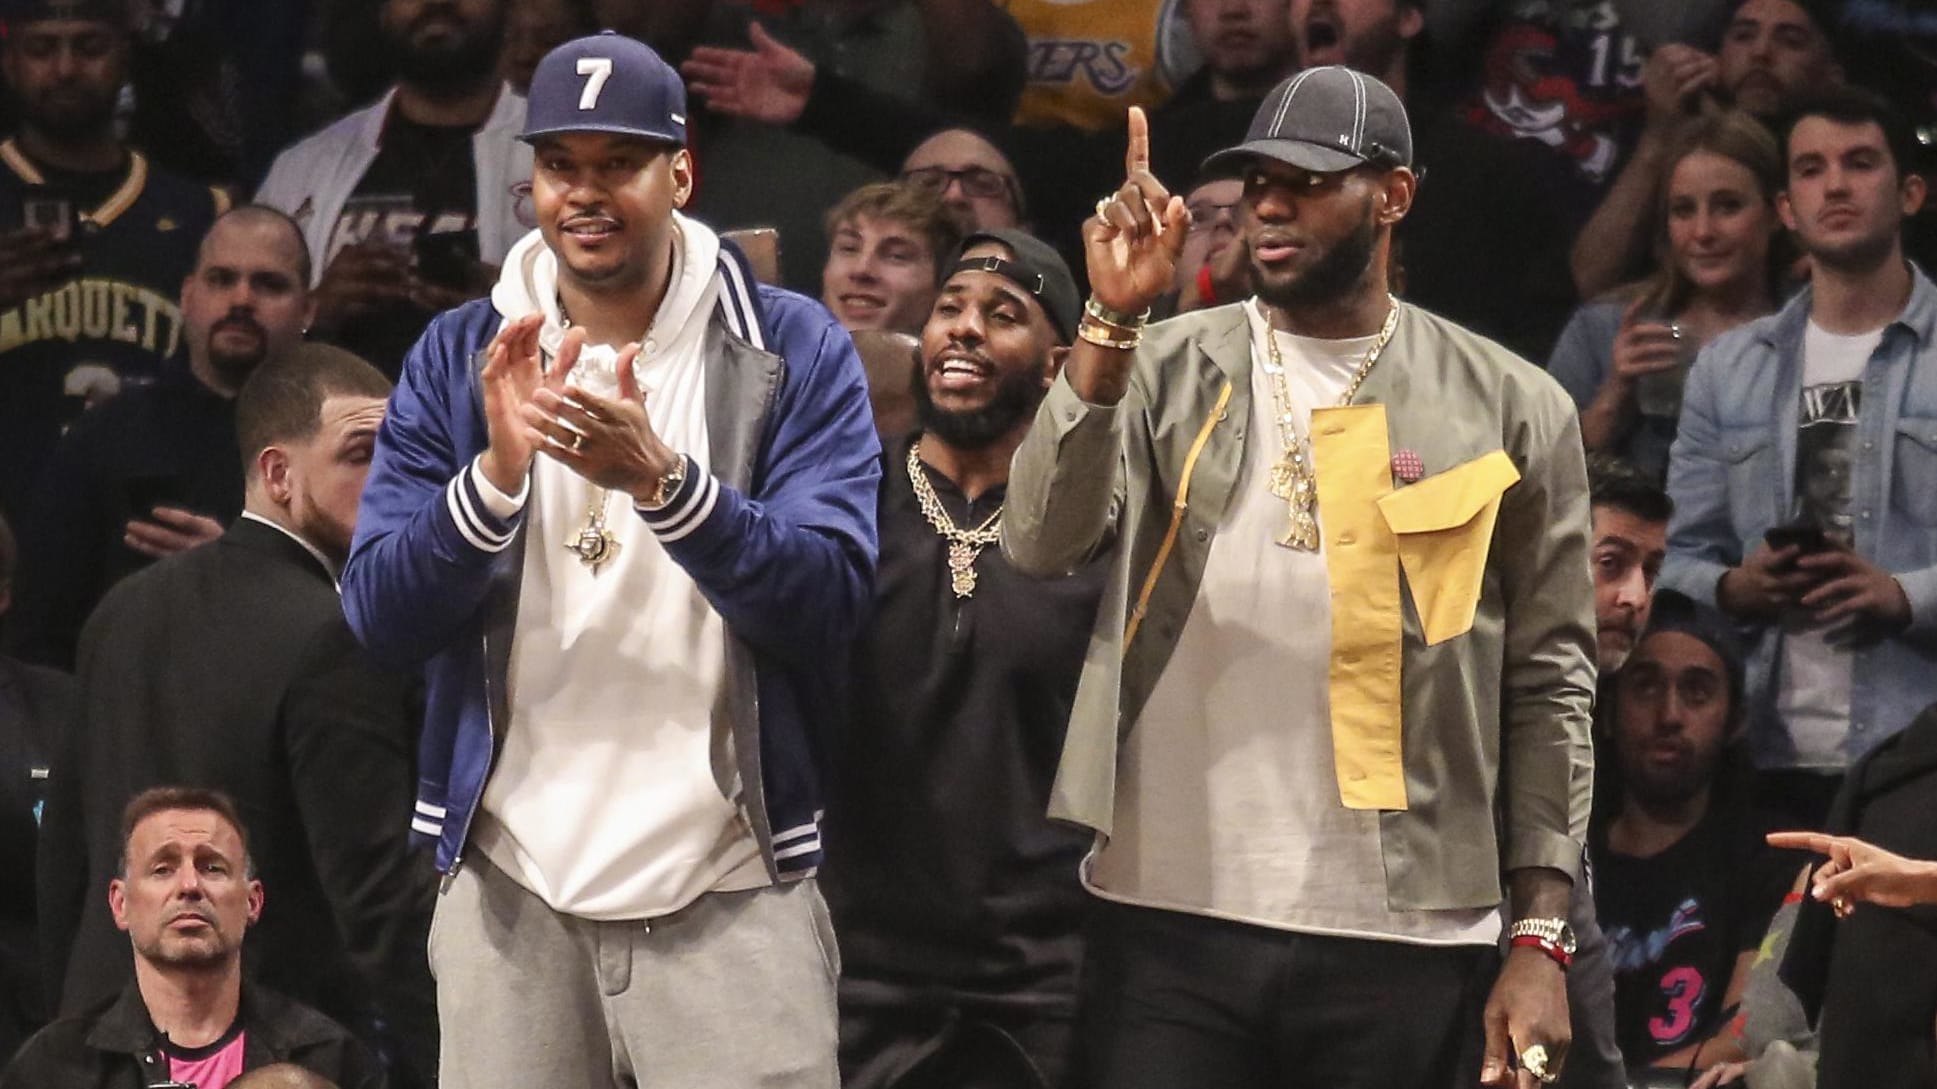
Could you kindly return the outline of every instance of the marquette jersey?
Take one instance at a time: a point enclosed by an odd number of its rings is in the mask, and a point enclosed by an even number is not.
[[[0,314],[0,465],[0,506],[16,523],[27,515],[25,507],[46,458],[67,423],[89,399],[109,395],[123,384],[152,382],[179,348],[182,334],[179,295],[203,235],[228,202],[225,194],[151,167],[143,155],[131,152],[125,177],[101,200],[88,202],[85,195],[70,196],[61,178],[51,177],[8,140],[0,144],[0,232],[23,226],[29,200],[69,200],[81,262],[78,272],[65,283]]]
[[[1129,106],[1155,107],[1199,67],[1201,60],[1183,15],[1185,0],[1004,0],[1004,6],[1028,37],[1028,76],[1016,119],[1019,124],[1063,123],[1091,130],[1121,129]]]

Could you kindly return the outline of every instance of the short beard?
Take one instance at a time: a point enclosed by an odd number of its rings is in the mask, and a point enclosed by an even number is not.
[[[1834,271],[1854,275],[1874,272],[1888,260],[1896,245],[1902,227],[1900,222],[1897,231],[1862,240],[1831,250],[1808,250],[1812,260]]]
[[[259,367],[266,357],[266,350],[240,354],[217,353],[211,350],[208,356],[209,365],[229,388],[239,390],[244,381]]]
[[[199,945],[187,950],[167,948],[164,940],[158,939],[153,943],[136,949],[141,958],[155,964],[179,970],[199,970],[211,968],[227,961],[235,953],[226,942],[218,941],[211,945]]]
[[[936,405],[927,387],[927,368],[917,355],[912,370],[911,387],[920,427],[946,445],[957,450],[982,450],[999,441],[1033,416],[1045,392],[1042,387],[1044,365],[1011,373],[1002,379],[989,403],[980,408],[963,412],[946,411]]]
[[[111,134],[116,101],[111,97],[84,107],[48,112],[37,111],[29,104],[23,103],[23,120],[50,143],[62,146],[83,144]]]
[[[1599,675],[1604,678],[1611,678],[1623,668],[1632,655],[1633,647],[1629,646],[1618,650],[1600,650],[1597,665]]]
[[[484,81],[495,73],[503,39],[504,16],[501,10],[489,22],[475,26],[466,26],[452,39],[436,47],[420,48],[410,42],[413,27],[382,28],[381,47],[389,70],[398,80],[434,93],[459,91]]]
[[[1266,303],[1280,309],[1301,309],[1338,302],[1356,290],[1366,275],[1379,240],[1376,222],[1369,209],[1363,221],[1304,272],[1288,280],[1273,281],[1253,256],[1249,258],[1255,294]]]

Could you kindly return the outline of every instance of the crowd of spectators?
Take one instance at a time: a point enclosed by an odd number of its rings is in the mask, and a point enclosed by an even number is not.
[[[1082,966],[1084,838],[1041,817],[1102,586],[1099,567],[1045,589],[989,553],[1012,454],[1072,342],[1084,291],[1084,223],[1124,179],[1127,108],[1147,113],[1149,168],[1189,209],[1187,234],[1153,321],[1248,299],[1255,274],[1241,228],[1256,179],[1205,162],[1235,144],[1282,81],[1333,64],[1382,79],[1409,112],[1418,195],[1393,231],[1392,291],[1541,365],[1572,400],[1589,460],[1598,657],[1595,799],[1575,917],[1599,922],[1581,967],[1611,975],[1611,999],[1579,983],[1569,1085],[1928,1085],[1937,1074],[1937,961],[1919,860],[1937,856],[1937,448],[1937,201],[1937,16],[1916,0],[291,0],[0,0],[0,854],[24,883],[1,911],[0,1085],[179,1081],[436,1085],[439,1005],[425,956],[447,814],[420,791],[418,731],[455,697],[384,657],[430,660],[437,648],[377,646],[440,608],[425,570],[422,608],[369,597],[370,574],[345,572],[379,430],[417,455],[450,436],[383,423],[387,397],[449,407],[410,361],[440,334],[475,351],[451,372],[503,375],[498,345],[440,314],[525,311],[572,329],[532,243],[542,207],[527,96],[554,47],[605,30],[652,46],[688,88],[679,215],[719,231],[725,290],[743,266],[851,336],[881,444],[880,571],[869,621],[820,629],[798,615],[774,630],[852,637],[850,748],[834,760],[822,874],[843,949],[839,1041],[849,1086],[1086,1086],[1068,1052]],[[448,498],[466,541],[493,544],[525,499],[473,472]],[[634,577],[596,507],[578,561]],[[779,759],[714,753],[713,771],[754,792]],[[522,849],[498,847],[465,872],[503,881]],[[664,504],[689,505],[685,468],[663,474]],[[702,588],[715,604],[746,588],[737,570]],[[744,829],[784,863],[786,828]],[[1858,869],[1887,891],[1848,891]],[[1809,850],[1834,860],[1811,882]]]

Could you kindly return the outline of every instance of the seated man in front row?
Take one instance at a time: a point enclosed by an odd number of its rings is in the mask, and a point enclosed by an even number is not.
[[[116,924],[130,935],[135,955],[135,980],[115,999],[81,1015],[57,1021],[30,1039],[0,1076],[0,1089],[40,1089],[57,1086],[157,1086],[172,1083],[223,1089],[247,1070],[288,1061],[314,1071],[346,1089],[381,1089],[385,1080],[374,1058],[344,1029],[313,1010],[243,980],[241,955],[244,931],[261,915],[264,897],[249,856],[246,833],[230,799],[217,791],[163,786],[138,794],[124,810],[123,874],[110,882],[107,894]]]

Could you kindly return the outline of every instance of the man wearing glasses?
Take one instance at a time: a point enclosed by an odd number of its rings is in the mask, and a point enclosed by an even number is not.
[[[938,193],[946,206],[968,231],[1025,227],[1028,211],[1015,170],[1004,153],[985,137],[968,128],[951,128],[939,131],[913,149],[902,164],[900,179]]]

